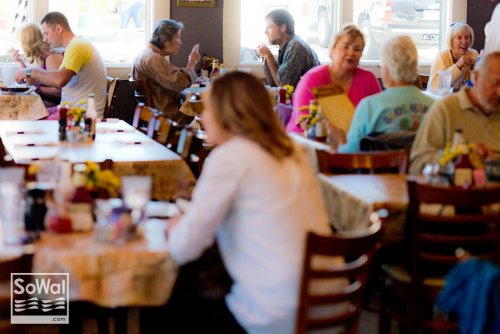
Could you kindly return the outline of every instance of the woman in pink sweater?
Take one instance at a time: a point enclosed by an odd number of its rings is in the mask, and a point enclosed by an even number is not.
[[[359,29],[352,24],[343,28],[336,36],[333,44],[330,50],[330,55],[332,62],[330,65],[322,65],[315,67],[310,70],[302,77],[297,86],[293,98],[293,112],[290,120],[287,125],[286,130],[289,132],[303,132],[303,128],[297,123],[298,117],[309,112],[306,110],[300,110],[301,107],[308,106],[313,97],[312,88],[336,83],[341,86],[347,94],[352,103],[356,106],[360,100],[367,96],[380,92],[381,88],[377,79],[371,72],[358,67],[359,63],[365,44],[363,35]]]

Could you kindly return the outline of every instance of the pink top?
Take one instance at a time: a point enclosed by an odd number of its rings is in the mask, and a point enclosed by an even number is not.
[[[297,124],[298,117],[309,112],[306,110],[299,111],[298,109],[303,106],[309,104],[314,97],[311,88],[324,85],[333,84],[328,68],[329,65],[320,65],[309,70],[300,80],[295,90],[293,97],[293,112],[286,128],[287,132],[304,132]],[[379,82],[372,72],[358,67],[355,69],[351,85],[347,94],[352,103],[356,106],[360,100],[367,96],[380,92],[381,88]]]

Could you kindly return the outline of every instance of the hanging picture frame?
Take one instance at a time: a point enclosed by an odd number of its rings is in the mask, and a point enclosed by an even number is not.
[[[177,0],[177,6],[180,7],[215,7],[216,3],[216,0]]]

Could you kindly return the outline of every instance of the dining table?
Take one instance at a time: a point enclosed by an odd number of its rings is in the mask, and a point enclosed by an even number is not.
[[[95,232],[63,234],[42,233],[40,240],[36,242],[34,255],[32,273],[67,273],[69,277],[69,295],[71,301],[87,301],[102,307],[126,307],[159,306],[167,302],[170,297],[178,272],[178,266],[174,261],[166,247],[158,247],[146,239],[141,237],[121,243],[108,243],[100,241],[96,238]]]
[[[195,184],[195,178],[185,161],[176,153],[147,136],[122,120],[114,119],[102,119],[96,123],[96,136],[94,142],[79,143],[59,142],[58,137],[58,122],[49,120],[37,121],[0,121],[0,136],[6,151],[16,164],[29,165],[38,162],[57,160],[67,161],[73,164],[89,161],[99,163],[109,159],[113,161],[112,168],[115,174],[120,177],[127,175],[149,175],[153,176],[152,198],[160,200],[173,200],[180,197],[189,198]]]
[[[400,243],[403,239],[406,211],[409,202],[407,190],[406,175],[396,174],[347,174],[333,175],[319,173],[318,178],[327,209],[330,224],[336,231],[349,231],[367,228],[369,222],[369,218],[372,213],[380,209],[387,209],[390,215],[384,220],[382,242],[386,244]]]
[[[33,92],[29,93],[23,92],[17,93],[5,92],[1,91],[0,94],[0,120],[37,120],[48,116],[49,114],[40,96]]]

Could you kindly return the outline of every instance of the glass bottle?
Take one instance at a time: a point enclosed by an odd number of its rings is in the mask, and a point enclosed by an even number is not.
[[[69,214],[73,223],[73,230],[78,231],[87,231],[91,230],[93,225],[92,206],[93,199],[85,188],[86,178],[85,172],[86,170],[86,164],[75,164],[73,168],[73,174],[72,181],[74,190],[69,203]]]
[[[58,132],[59,134],[59,141],[62,142],[67,141],[66,131],[67,123],[67,114],[68,110],[66,106],[64,105],[60,105],[58,106],[59,114],[59,122],[58,120],[59,126]]]
[[[88,138],[92,140],[93,142],[95,139],[96,133],[96,129],[97,113],[95,105],[95,94],[91,93],[88,94],[87,106],[85,114],[85,133],[87,134]]]
[[[466,145],[466,141],[463,135],[463,131],[461,128],[457,128],[454,133],[453,137],[452,146],[452,151],[459,150],[464,152],[454,160],[454,168],[453,181],[454,185],[459,186],[467,186],[472,185],[473,181],[473,173],[474,167],[470,160],[469,155],[469,150]]]
[[[212,71],[210,77],[213,79],[219,76],[220,72],[219,63],[218,59],[214,59],[213,62],[212,67]]]

